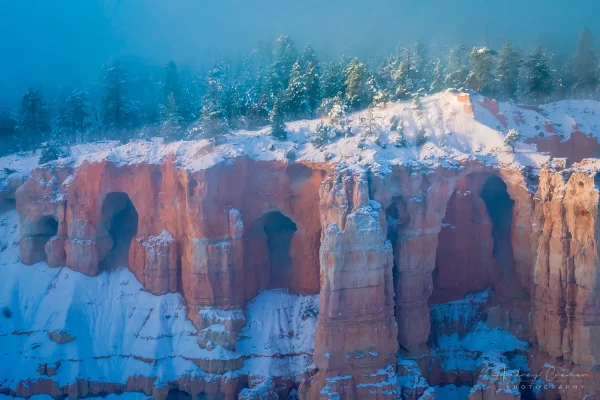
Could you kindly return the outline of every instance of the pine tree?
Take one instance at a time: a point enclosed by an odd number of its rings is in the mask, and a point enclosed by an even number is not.
[[[469,59],[470,63],[470,72],[466,80],[466,87],[486,95],[492,94],[493,86],[495,79],[493,71],[495,52],[485,47],[474,47],[471,52]]]
[[[393,73],[393,78],[395,82],[395,98],[402,100],[408,99],[414,91],[414,84],[410,76],[410,69],[409,62],[405,60],[400,62],[397,70]]]
[[[371,136],[375,131],[375,120],[374,116],[373,107],[371,104],[364,112],[362,117],[361,118],[361,125],[363,129],[363,131],[366,135]]]
[[[184,122],[177,108],[174,95],[173,93],[169,94],[165,104],[161,105],[161,117],[162,121],[161,126],[161,134],[165,139],[167,141],[182,139],[184,135],[183,122]]]
[[[302,72],[300,61],[296,61],[293,66],[285,96],[286,98],[286,109],[288,113],[296,119],[308,116],[310,112],[310,107],[308,97],[308,91],[305,76]]]
[[[30,147],[35,143],[45,140],[51,131],[48,116],[48,112],[46,104],[38,90],[29,88],[22,97],[19,117],[18,130],[20,133],[20,142],[22,147]]]
[[[206,92],[203,98],[200,120],[200,128],[203,136],[213,142],[218,142],[230,130],[223,104],[222,94],[224,89],[223,80],[223,73],[220,67],[216,66],[208,73],[206,84]]]
[[[307,71],[309,64],[313,65],[315,69],[315,73],[319,75],[320,73],[319,62],[315,51],[313,47],[309,44],[304,49],[301,57],[300,58],[301,64],[304,71]]]
[[[184,122],[183,112],[187,112],[187,108],[184,104],[182,91],[180,74],[176,64],[172,60],[166,65],[164,73],[165,75],[163,85],[163,98],[160,107],[160,118],[162,125],[162,129],[164,133],[169,134],[168,129],[172,129],[179,132]]]
[[[127,79],[128,81],[127,71],[121,62],[116,61],[108,67],[103,79],[104,91],[101,101],[101,110],[103,122],[107,128],[118,129],[123,129],[128,125],[131,112],[131,103],[127,95]]]
[[[507,100],[516,99],[516,96],[518,88],[518,81],[520,64],[519,55],[514,49],[510,41],[506,41],[500,51],[498,58],[498,64],[496,69],[497,89],[498,93],[502,99]]]
[[[95,110],[89,95],[86,91],[79,89],[74,89],[66,99],[65,104],[63,120],[67,131],[75,135],[76,140],[83,143],[85,134],[95,125]]]
[[[446,69],[444,64],[440,58],[436,58],[433,62],[431,82],[429,88],[429,93],[436,93],[441,91],[445,89],[445,82],[444,84],[446,73]]]
[[[270,68],[269,75],[269,79],[268,102],[272,105],[279,95],[285,91],[288,86],[294,64],[298,59],[298,54],[295,46],[292,40],[288,36],[284,35],[279,37],[276,41],[274,53],[274,61]]]
[[[326,66],[323,73],[322,82],[322,94],[323,98],[333,98],[339,95],[344,95],[346,89],[344,85],[344,77],[343,68],[341,63],[330,62]]]
[[[577,45],[573,65],[573,74],[575,79],[574,84],[574,90],[576,95],[583,98],[591,98],[595,93],[598,82],[598,74],[597,72],[598,64],[596,55],[594,51],[594,46],[591,31],[585,27],[580,36]]]
[[[180,74],[177,66],[174,61],[170,61],[165,67],[165,75],[163,87],[163,94],[165,99],[168,99],[171,95],[175,98],[180,97],[181,93]]]
[[[285,125],[284,120],[284,115],[282,109],[282,99],[280,96],[275,102],[270,116],[271,126],[271,136],[278,140],[287,140],[287,134]]]
[[[549,97],[552,93],[553,89],[553,80],[552,71],[548,61],[548,57],[540,47],[526,58],[522,70],[522,86],[523,94],[528,98],[533,100],[538,104]]]
[[[507,133],[504,139],[504,142],[505,146],[509,147],[513,152],[514,150],[515,144],[521,139],[521,135],[519,131],[515,129],[510,129]]]
[[[447,87],[458,88],[462,88],[465,84],[466,79],[469,73],[466,61],[466,47],[462,45],[451,50],[451,52],[448,61],[448,74],[445,80]]]
[[[345,97],[349,105],[354,109],[360,109],[370,105],[372,98],[372,93],[370,90],[368,73],[365,65],[355,58],[346,69],[345,74],[345,84],[346,88]]]
[[[421,89],[425,90],[428,85],[427,80],[428,82],[427,72],[425,67],[427,62],[425,48],[421,42],[417,41],[405,50],[406,55],[404,60],[408,63],[409,69],[409,77],[413,87],[413,91]]]
[[[380,65],[377,71],[376,76],[376,80],[379,90],[385,91],[391,94],[395,93],[396,89],[394,80],[393,76],[396,71],[398,62],[397,57],[391,56],[387,56]]]
[[[309,61],[306,66],[305,79],[306,89],[309,111],[311,116],[314,116],[322,100],[320,75],[319,68],[318,64],[314,64]]]

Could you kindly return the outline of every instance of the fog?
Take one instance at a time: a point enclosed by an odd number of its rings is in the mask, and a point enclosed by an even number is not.
[[[161,65],[172,59],[180,65],[191,66],[206,64],[217,58],[247,53],[263,42],[269,42],[281,34],[288,34],[300,47],[310,42],[323,58],[346,54],[367,57],[416,40],[427,42],[438,41],[450,45],[461,43],[468,45],[485,44],[497,47],[504,39],[510,39],[526,47],[541,44],[558,51],[571,51],[582,26],[589,26],[597,37],[596,19],[600,14],[600,2],[593,0],[570,2],[563,0],[411,0],[342,1],[224,0],[217,1],[187,0],[0,0],[0,102],[14,101],[26,87],[33,86],[48,90],[64,84],[86,84],[97,78],[101,65],[117,57],[135,57],[151,64]]]

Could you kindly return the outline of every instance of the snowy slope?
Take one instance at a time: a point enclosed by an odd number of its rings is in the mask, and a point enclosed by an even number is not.
[[[536,167],[548,160],[549,156],[538,153],[534,145],[518,143],[514,152],[504,146],[504,139],[509,129],[518,129],[524,140],[539,137],[558,135],[565,141],[574,130],[600,138],[600,102],[568,100],[537,107],[524,106],[511,103],[495,103],[475,93],[463,94],[449,90],[435,95],[424,97],[419,108],[408,102],[380,104],[372,111],[371,134],[366,134],[365,121],[369,114],[367,110],[347,115],[347,123],[352,132],[351,136],[337,139],[317,149],[310,141],[320,122],[328,123],[327,119],[304,120],[287,123],[288,140],[281,142],[270,138],[270,126],[256,131],[237,131],[230,134],[216,147],[205,140],[183,141],[165,144],[158,138],[121,145],[114,141],[109,141],[73,146],[70,158],[60,161],[71,165],[108,160],[120,165],[144,162],[155,164],[162,163],[170,155],[175,155],[180,167],[194,171],[241,156],[247,156],[259,160],[285,160],[287,152],[293,151],[297,159],[312,162],[342,162],[353,168],[371,168],[376,171],[386,172],[394,164],[435,166],[440,164],[451,166],[464,159],[477,159],[490,164],[503,164],[516,166],[531,165]],[[39,155],[18,154],[0,158],[0,168],[9,168],[19,171],[27,171],[36,166]],[[408,146],[400,148],[393,146],[399,134],[391,129],[395,119],[404,132]],[[415,137],[423,129],[428,140],[422,148],[415,145]]]
[[[246,359],[244,366],[234,373],[258,373],[262,370],[273,375],[295,377],[311,365],[318,304],[317,296],[296,296],[281,290],[263,292],[248,306],[247,321],[237,353],[215,345],[212,352],[198,346],[198,331],[187,317],[184,301],[180,293],[157,296],[143,290],[142,285],[129,270],[122,268],[92,278],[65,268],[50,268],[43,262],[28,267],[20,263],[18,253],[18,215],[14,210],[0,215],[0,363],[0,387],[15,388],[19,381],[44,377],[38,370],[40,364],[60,365],[53,379],[60,385],[72,383],[78,378],[101,382],[125,383],[129,376],[158,376],[158,387],[185,375],[198,376],[205,374],[191,359],[228,359],[242,357]]]

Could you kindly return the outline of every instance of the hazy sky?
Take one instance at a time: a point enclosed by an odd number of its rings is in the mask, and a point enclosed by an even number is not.
[[[464,43],[468,45],[485,43],[486,36],[493,47],[508,37],[526,46],[541,43],[570,51],[582,26],[589,26],[597,37],[600,33],[596,28],[600,10],[599,0],[355,0],[131,0],[0,0],[0,100],[13,99],[27,86],[47,87],[65,83],[85,83],[98,76],[100,66],[116,57],[137,57],[160,65],[171,59],[182,65],[199,63],[217,56],[248,52],[261,41],[272,40],[280,34],[289,34],[300,47],[310,42],[322,54],[367,54],[417,40],[428,42],[436,39],[447,44]]]

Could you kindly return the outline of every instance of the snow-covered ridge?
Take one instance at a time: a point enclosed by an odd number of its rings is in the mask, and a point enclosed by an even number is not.
[[[549,159],[548,155],[540,154],[534,145],[523,143],[530,139],[557,136],[566,141],[574,131],[596,137],[600,135],[600,102],[567,100],[540,106],[527,106],[506,102],[496,102],[475,93],[462,93],[449,90],[424,98],[417,102],[392,102],[346,116],[345,123],[350,129],[352,135],[334,139],[319,148],[310,143],[320,123],[332,123],[329,119],[302,120],[287,123],[288,141],[277,141],[270,136],[270,126],[256,131],[237,131],[226,135],[217,146],[206,140],[181,141],[166,144],[159,138],[120,145],[115,140],[72,146],[71,157],[58,161],[76,166],[86,162],[111,161],[118,165],[141,163],[160,164],[172,155],[180,167],[192,171],[204,169],[218,163],[245,156],[258,160],[284,160],[292,155],[295,159],[308,162],[324,162],[343,163],[355,168],[368,168],[385,173],[394,164],[434,166],[441,164],[450,167],[460,160],[476,159],[488,164],[525,165],[539,166]],[[0,158],[0,167],[20,171],[29,170],[37,166],[37,156],[12,155]],[[516,144],[514,151],[506,146],[504,141],[509,129],[518,129],[522,140]],[[419,135],[424,135],[426,142],[421,146],[417,145]],[[398,147],[400,134],[404,137],[405,145]]]

